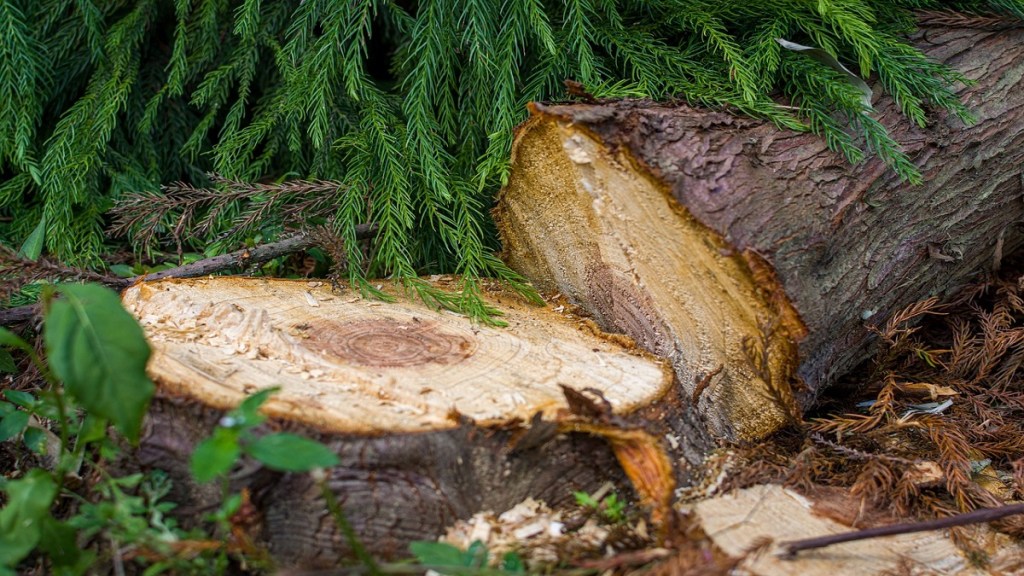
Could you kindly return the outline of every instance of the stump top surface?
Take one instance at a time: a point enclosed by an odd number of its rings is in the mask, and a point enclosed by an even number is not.
[[[228,409],[238,404],[246,395],[270,386],[282,387],[264,407],[269,415],[314,426],[326,431],[363,434],[424,431],[456,427],[455,412],[481,423],[500,423],[566,407],[559,384],[600,390],[617,412],[625,412],[656,400],[672,381],[668,369],[648,356],[596,332],[589,322],[548,309],[529,306],[497,291],[486,297],[504,312],[508,328],[479,325],[459,315],[435,310],[409,298],[385,282],[383,290],[399,296],[394,303],[366,299],[350,291],[333,292],[325,282],[230,278],[144,282],[125,291],[124,305],[139,319],[154,350],[148,370],[163,392],[192,398],[217,408]]]

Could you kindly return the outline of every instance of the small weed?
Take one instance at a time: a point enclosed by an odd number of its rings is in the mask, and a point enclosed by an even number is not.
[[[522,557],[513,552],[508,552],[503,555],[500,564],[496,567],[491,567],[489,561],[489,552],[483,542],[475,541],[464,551],[450,544],[439,542],[419,541],[411,544],[410,549],[422,567],[447,576],[501,576],[527,574]]]
[[[336,455],[320,443],[290,433],[275,433],[257,437],[253,430],[267,419],[258,410],[278,388],[274,387],[262,390],[248,397],[236,408],[223,417],[211,436],[200,443],[194,450],[190,464],[193,476],[201,482],[207,482],[219,477],[226,479],[226,475],[239,458],[246,454],[271,469],[288,472],[303,472],[337,465],[338,459]]]
[[[163,473],[112,476],[101,463],[118,458],[118,442],[110,433],[110,425],[132,443],[139,439],[142,420],[155,389],[144,370],[151,351],[138,324],[123,308],[116,293],[98,285],[45,286],[43,335],[45,357],[21,337],[0,327],[0,372],[16,371],[12,349],[21,352],[35,365],[46,384],[36,392],[5,390],[0,401],[0,441],[20,440],[47,468],[32,468],[16,479],[0,479],[3,506],[0,510],[0,576],[14,575],[34,562],[49,573],[73,576],[96,570],[98,565],[110,566],[115,573],[124,573],[127,562],[143,566],[146,574],[173,573],[223,574],[234,556],[245,556],[247,565],[261,564],[266,555],[238,532],[236,516],[246,508],[247,495],[227,492],[227,473],[240,457],[247,456],[274,470],[297,472],[335,465],[338,457],[319,443],[287,433],[256,435],[254,429],[267,419],[258,410],[276,389],[266,389],[246,399],[238,408],[227,413],[210,437],[197,446],[190,463],[197,481],[223,480],[225,491],[222,505],[208,517],[222,540],[200,531],[185,532],[167,515],[176,505],[163,499],[172,487]]]
[[[620,524],[626,522],[626,502],[618,498],[616,494],[610,494],[599,500],[594,496],[585,492],[579,491],[574,493],[574,497],[578,505],[588,510],[598,514],[604,521],[610,524]]]

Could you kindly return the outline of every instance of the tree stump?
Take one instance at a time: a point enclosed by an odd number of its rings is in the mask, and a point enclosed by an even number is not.
[[[621,450],[629,434],[647,434],[612,421],[654,421],[669,413],[674,425],[657,430],[658,434],[673,433],[678,455],[687,450],[697,459],[707,447],[706,439],[678,428],[684,411],[672,390],[671,370],[621,337],[606,336],[594,324],[559,307],[537,308],[497,289],[486,290],[487,301],[503,310],[507,328],[484,326],[406,298],[390,283],[381,287],[398,298],[393,302],[374,301],[355,293],[335,293],[321,282],[219,278],[138,283],[124,293],[124,305],[138,317],[155,352],[148,369],[158,388],[137,454],[140,463],[168,470],[178,489],[173,498],[192,513],[215,506],[221,497],[221,486],[195,484],[187,470],[194,445],[209,435],[225,411],[236,406],[246,395],[271,386],[282,387],[264,406],[268,430],[287,429],[321,441],[339,455],[342,464],[327,471],[327,482],[368,551],[381,558],[407,555],[410,540],[435,538],[456,520],[486,509],[501,512],[530,496],[557,505],[572,502],[574,490],[592,491],[611,479],[623,486],[623,462],[627,475],[635,473]],[[320,485],[308,474],[283,474],[265,470],[250,461],[232,474],[233,489],[248,489],[264,524],[263,534],[275,559],[283,565],[330,567],[352,552],[324,503]],[[606,401],[613,411],[605,414],[609,441],[572,430],[595,431],[601,426],[571,415],[562,386],[600,391],[590,396],[595,405]],[[666,507],[671,480],[654,498]],[[452,288],[452,279],[433,279],[433,287]]]
[[[625,332],[649,351],[670,360],[679,380],[715,435],[736,440],[763,437],[788,420],[793,409],[808,408],[822,390],[870,356],[872,326],[919,299],[945,295],[1023,244],[1024,236],[1015,224],[1024,218],[1021,172],[1024,148],[1024,31],[926,27],[915,41],[930,57],[950,65],[977,83],[960,93],[978,120],[966,128],[953,118],[942,118],[925,128],[912,126],[889,97],[875,97],[874,109],[925,176],[921,186],[906,185],[877,158],[852,166],[816,135],[781,130],[771,124],[722,112],[634,101],[567,105],[534,104],[515,141],[510,179],[495,210],[507,261],[543,290],[559,291],[594,315],[604,329]],[[802,382],[794,396],[789,384]]]

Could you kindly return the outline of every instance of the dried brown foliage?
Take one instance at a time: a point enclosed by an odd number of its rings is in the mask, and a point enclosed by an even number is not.
[[[1005,30],[1022,27],[1020,20],[1009,16],[978,14],[971,14],[962,12],[944,11],[922,11],[917,12],[918,22],[922,25],[947,26],[961,28],[968,28],[986,30]]]
[[[877,428],[884,423],[891,423],[898,420],[894,408],[897,386],[894,376],[890,373],[885,376],[884,384],[868,410],[868,414],[850,413],[823,419],[815,419],[811,425],[812,430],[821,433],[833,433],[837,435],[856,433],[864,433]]]
[[[43,257],[33,260],[24,257],[8,247],[0,245],[0,299],[6,302],[15,294],[30,284],[40,282],[79,281],[88,281],[106,283],[116,279],[112,277],[85,269],[67,266],[49,258]]]
[[[320,247],[327,252],[331,259],[330,277],[335,283],[340,278],[344,277],[348,266],[348,252],[346,244],[343,238],[334,233],[328,226],[321,225],[313,227],[309,230],[309,235],[316,243]]]
[[[337,182],[314,180],[291,180],[276,184],[250,183],[231,180],[214,174],[209,176],[214,186],[210,188],[197,188],[185,183],[178,182],[162,187],[159,194],[143,193],[127,195],[112,211],[116,218],[110,232],[115,235],[131,235],[135,246],[151,247],[158,236],[168,234],[181,254],[183,241],[192,238],[207,238],[229,222],[231,227],[225,236],[241,236],[270,225],[300,226],[315,219],[329,219],[336,209],[338,198],[344,191],[343,185]]]
[[[1012,464],[1014,489],[1015,491],[1015,497],[1019,499],[1024,499],[1024,456],[1015,460]]]
[[[875,328],[880,347],[872,365],[860,372],[868,376],[855,387],[864,392],[858,404],[806,423],[806,441],[800,448],[762,445],[735,448],[739,464],[721,485],[727,489],[765,482],[784,483],[810,494],[812,483],[846,489],[868,509],[888,512],[899,518],[941,517],[976,509],[1000,506],[1010,499],[1024,497],[1024,278],[993,279],[970,287],[945,305],[933,298],[914,304]],[[971,557],[982,563],[984,556],[972,542],[973,528],[958,528],[952,531],[953,540]],[[1024,534],[1024,519],[1013,517],[992,526],[1012,536]],[[752,364],[757,367],[762,348],[746,342]]]
[[[727,463],[727,468],[716,464],[708,466],[704,473],[710,477],[706,480],[714,479],[718,483],[713,492],[721,494],[763,483],[784,483],[790,476],[792,467],[789,456],[774,446],[768,443],[738,447],[721,458]],[[698,490],[699,497],[712,494]]]
[[[880,507],[888,504],[890,495],[894,493],[898,480],[898,476],[891,463],[886,462],[881,459],[869,459],[862,467],[855,482],[850,490],[851,494],[864,499]]]

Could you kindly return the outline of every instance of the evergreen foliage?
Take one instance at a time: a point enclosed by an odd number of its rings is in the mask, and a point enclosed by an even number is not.
[[[789,128],[815,131],[854,163],[874,152],[910,182],[920,177],[845,75],[813,58],[780,47],[777,37],[823,49],[865,77],[874,73],[911,121],[924,126],[932,109],[945,109],[968,121],[969,115],[950,89],[961,77],[917,52],[903,37],[914,28],[913,10],[951,7],[938,0],[562,0],[0,0],[0,241],[17,246],[43,221],[49,253],[69,262],[96,265],[105,250],[106,211],[128,193],[160,194],[159,184],[178,181],[207,187],[207,172],[235,181],[324,180],[340,183],[330,192],[334,227],[348,248],[351,277],[448,271],[465,274],[470,281],[458,307],[473,309],[473,279],[485,274],[515,280],[493,254],[496,244],[488,215],[494,191],[506,179],[513,127],[524,119],[527,101],[564,98],[563,80],[575,79],[596,97],[681,98],[704,105],[730,106]],[[1024,16],[1024,0],[955,2],[961,10]],[[231,230],[238,210],[225,209],[205,234],[190,239],[201,247]],[[372,251],[364,252],[355,237],[355,224],[367,222],[380,226]],[[799,109],[781,106],[772,97],[780,92]],[[272,236],[286,223],[274,220],[263,232]]]

